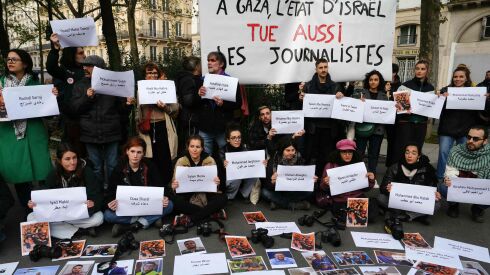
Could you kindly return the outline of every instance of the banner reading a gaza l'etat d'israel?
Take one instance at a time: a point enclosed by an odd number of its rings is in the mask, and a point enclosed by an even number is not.
[[[334,81],[362,80],[367,72],[374,69],[379,70],[387,80],[391,79],[391,68],[395,26],[396,0],[358,0],[354,1],[342,0],[200,0],[199,7],[201,42],[201,50],[204,73],[207,68],[207,53],[218,50],[225,54],[228,60],[226,71],[231,75],[239,78],[241,84],[275,84],[310,80],[314,70],[314,61],[318,58],[326,58],[330,63],[329,71]]]

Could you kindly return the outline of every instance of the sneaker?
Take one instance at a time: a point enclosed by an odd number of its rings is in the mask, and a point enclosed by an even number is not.
[[[448,216],[454,218],[458,218],[459,216],[459,205],[457,204],[452,204],[448,206],[447,214]]]
[[[278,208],[276,204],[275,203],[271,201],[270,204],[270,210],[276,210]]]
[[[193,226],[193,222],[191,221],[190,217],[184,214],[180,214],[180,215],[175,216],[173,223],[173,225],[174,227],[179,226],[183,226],[188,228]]]
[[[224,209],[221,209],[221,210],[211,215],[211,218],[216,220],[218,219],[223,220],[227,220],[227,214]]]
[[[119,236],[129,231],[131,231],[131,225],[127,224],[114,224],[112,228],[112,237],[114,238]]]
[[[301,202],[291,203],[290,202],[290,207],[293,211],[296,210],[309,210],[310,208],[310,203],[307,201],[299,201]]]
[[[481,209],[476,208],[474,205],[471,208],[471,217],[474,222],[480,223],[484,223],[484,211]]]

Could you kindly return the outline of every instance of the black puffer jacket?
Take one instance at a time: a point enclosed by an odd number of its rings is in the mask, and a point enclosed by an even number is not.
[[[201,99],[198,93],[199,89],[203,83],[201,76],[195,76],[190,72],[186,71],[182,71],[177,74],[175,81],[178,98],[182,108],[179,114],[179,120],[186,128],[197,127],[198,123],[198,115],[197,113],[200,107]]]
[[[448,136],[456,138],[463,137],[466,135],[471,127],[476,124],[477,119],[478,111],[472,110],[466,110],[446,109],[446,101],[441,113],[438,130],[438,136]],[[441,93],[446,93],[449,87],[445,87],[441,89]]]
[[[408,89],[419,92],[434,92],[434,88],[432,84],[428,83],[428,82],[415,77],[414,78],[410,80],[403,83],[398,89],[398,91],[401,91]],[[399,114],[401,115],[397,115],[397,121],[403,122],[426,123],[428,119],[427,117],[414,114]]]
[[[73,96],[70,105],[72,109],[80,118],[81,133],[80,140],[85,143],[93,143],[100,144],[121,141],[121,114],[127,115],[130,109],[126,104],[126,98],[120,97],[97,94],[92,98],[89,98],[86,93],[91,86],[91,82],[90,78],[84,78],[75,84],[73,91]]]

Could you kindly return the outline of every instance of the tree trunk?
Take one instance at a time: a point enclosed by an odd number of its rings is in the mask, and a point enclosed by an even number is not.
[[[438,76],[439,50],[439,32],[441,8],[441,0],[425,0],[421,1],[420,32],[420,50],[419,59],[425,59],[430,63],[429,80],[437,88]]]
[[[4,19],[3,14],[4,16],[3,5],[4,5],[2,0],[0,0],[0,52],[3,57],[6,58],[10,49],[10,45],[9,36],[7,32],[7,27],[6,20],[7,18]],[[7,5],[7,1],[6,0],[5,5]],[[5,23],[4,25],[4,21],[5,19]],[[5,10],[6,10],[6,7],[5,6]]]
[[[39,3],[37,3],[37,7],[38,31],[39,52],[40,62],[40,76],[41,84],[44,84],[44,67],[43,48],[43,35],[42,24],[40,14],[40,8]]]
[[[114,22],[115,22],[113,13],[112,8],[112,4],[110,0],[99,0],[101,10],[102,20],[102,31],[105,38],[108,55],[109,57],[109,65],[110,69],[117,71],[121,71],[121,56],[118,44],[115,25]]]
[[[128,31],[130,43],[130,50],[131,58],[133,62],[133,65],[139,65],[139,55],[137,43],[136,29],[135,16],[135,12],[137,1],[138,0],[131,0],[127,1],[127,11]]]

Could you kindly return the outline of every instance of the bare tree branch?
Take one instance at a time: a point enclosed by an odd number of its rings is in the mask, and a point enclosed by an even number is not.
[[[73,5],[70,0],[65,0],[65,2],[68,7],[74,16],[78,18],[80,16],[77,16],[77,11]]]

